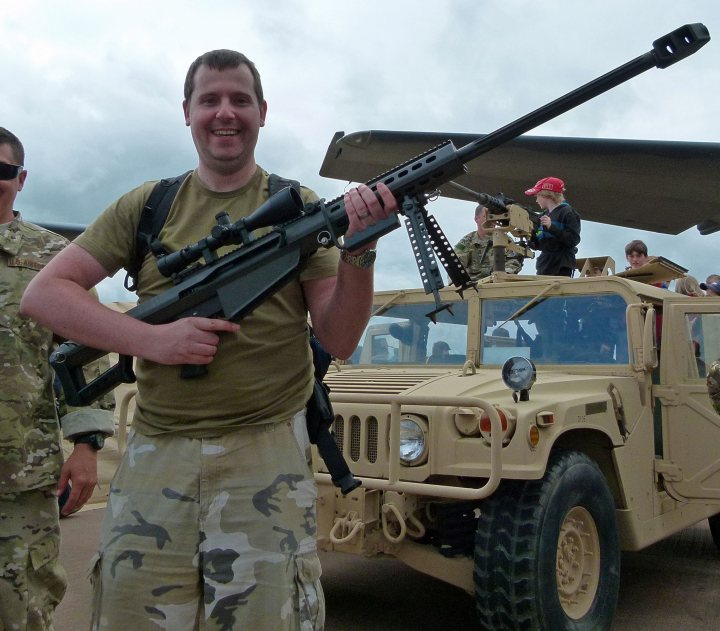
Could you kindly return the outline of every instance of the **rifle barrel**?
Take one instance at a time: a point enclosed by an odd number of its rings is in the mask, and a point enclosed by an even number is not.
[[[457,150],[458,159],[465,163],[508,141],[513,139],[530,130],[652,68],[664,68],[696,52],[710,40],[709,32],[703,24],[696,23],[683,26],[653,42],[653,49],[584,85],[529,113],[497,130],[474,141]]]

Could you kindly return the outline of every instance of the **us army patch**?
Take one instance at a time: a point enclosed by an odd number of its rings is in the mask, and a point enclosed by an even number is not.
[[[20,257],[11,257],[8,262],[8,267],[20,267],[40,271],[44,266],[46,264],[36,259],[32,259]]]

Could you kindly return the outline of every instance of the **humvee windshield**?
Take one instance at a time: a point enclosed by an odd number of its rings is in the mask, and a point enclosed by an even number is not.
[[[502,364],[508,357],[519,355],[532,359],[536,364],[623,363],[628,362],[628,347],[626,325],[626,303],[620,296],[611,294],[603,295],[543,297],[534,302],[531,297],[500,299],[487,299],[482,301],[482,327],[481,356],[483,364]]]
[[[466,302],[452,303],[452,313],[446,310],[439,312],[436,316],[436,324],[432,323],[426,314],[435,309],[434,303],[430,297],[427,303],[415,304],[398,304],[382,308],[378,315],[372,315],[359,346],[347,363],[361,364],[463,364],[466,358],[468,317],[468,307]],[[379,305],[374,305],[373,312],[379,311]]]
[[[480,351],[481,363],[487,365],[500,365],[511,356],[525,356],[540,364],[615,364],[628,362],[628,348],[625,313],[627,304],[620,296],[613,294],[542,297],[534,301],[532,296],[492,299],[487,297],[481,301],[482,334]],[[466,302],[452,303],[452,313],[443,310],[436,315],[437,323],[433,324],[426,314],[434,309],[434,302],[429,297],[427,303],[376,305],[360,344],[349,360],[351,364],[463,364],[467,356],[468,306]]]

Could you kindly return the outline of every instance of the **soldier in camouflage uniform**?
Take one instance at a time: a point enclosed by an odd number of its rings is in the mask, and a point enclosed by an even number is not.
[[[51,629],[53,611],[65,592],[66,576],[58,563],[59,541],[59,511],[56,493],[60,476],[72,483],[72,493],[63,511],[68,513],[80,507],[90,496],[96,483],[96,455],[89,445],[78,445],[64,465],[50,369],[47,361],[53,339],[51,331],[18,314],[22,293],[32,278],[67,243],[63,237],[23,221],[13,207],[16,195],[23,187],[27,173],[23,168],[24,152],[18,138],[0,126],[0,534],[0,629],[27,631]],[[70,410],[65,431],[72,433],[73,421],[78,421],[87,431],[95,429],[92,416],[81,410]]]
[[[137,396],[131,436],[111,488],[93,575],[95,590],[93,630],[182,631],[202,628],[212,631],[320,631],[324,625],[324,606],[316,544],[316,484],[308,461],[309,443],[304,410],[313,388],[313,365],[307,325],[309,311],[316,336],[333,356],[347,358],[355,348],[369,318],[372,303],[374,250],[370,244],[352,252],[322,249],[311,255],[298,274],[239,323],[193,316],[165,324],[147,324],[88,300],[84,290],[131,263],[139,218],[155,183],[149,182],[122,196],[37,276],[23,298],[23,309],[60,334],[90,346],[137,357]],[[251,61],[236,51],[222,50],[202,54],[187,70],[183,108],[200,161],[178,190],[159,238],[173,251],[209,235],[219,211],[226,211],[232,223],[250,214],[268,199],[269,174],[255,163],[255,145],[267,111],[259,75]],[[344,195],[350,235],[387,218],[398,204],[382,182],[377,188],[380,199],[364,184]],[[140,301],[159,295],[173,286],[172,280],[162,276],[151,252],[147,254],[136,279]],[[180,364],[209,364],[207,376],[191,384],[180,377]],[[299,193],[306,204],[318,198],[304,186]]]
[[[474,218],[478,229],[466,235],[454,246],[455,252],[467,270],[473,281],[489,276],[493,271],[493,245],[492,234],[488,233],[484,226],[487,216],[487,207],[477,205]],[[522,267],[524,258],[518,253],[506,250],[504,271],[513,274],[518,274]]]
[[[708,371],[707,380],[708,393],[714,408],[717,413],[720,414],[720,358],[712,363]]]

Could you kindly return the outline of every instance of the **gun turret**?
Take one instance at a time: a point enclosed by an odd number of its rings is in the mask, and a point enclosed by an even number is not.
[[[534,258],[534,251],[527,246],[526,240],[531,237],[538,224],[538,220],[534,212],[518,204],[513,200],[506,197],[501,193],[495,197],[484,193],[474,193],[478,203],[487,208],[486,219],[483,228],[492,233],[493,245],[493,272],[505,271],[506,252],[510,250],[519,254],[525,258]],[[515,237],[518,241],[514,241],[511,237]]]

